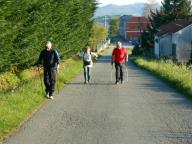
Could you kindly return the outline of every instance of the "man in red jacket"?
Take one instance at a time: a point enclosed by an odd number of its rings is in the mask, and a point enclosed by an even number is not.
[[[122,85],[123,83],[123,63],[126,62],[127,64],[128,60],[128,53],[126,49],[124,48],[123,47],[121,42],[118,42],[117,45],[117,47],[113,50],[112,55],[112,65],[114,61],[115,65],[116,73],[116,80],[115,84],[118,84],[121,79],[121,81]]]

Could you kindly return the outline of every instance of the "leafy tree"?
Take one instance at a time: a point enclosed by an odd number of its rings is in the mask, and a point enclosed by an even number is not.
[[[108,36],[108,32],[106,27],[102,25],[96,24],[95,23],[91,31],[91,36],[89,40],[89,45],[94,49],[92,50],[96,51],[97,45],[98,44],[100,44],[104,42]]]
[[[191,14],[190,12],[191,10],[191,1],[189,0],[164,0],[160,9],[161,10],[156,10],[156,12],[152,12],[151,10],[150,20],[152,24],[153,28],[157,29],[158,28],[164,24],[165,24],[177,19],[189,18]]]
[[[112,17],[110,23],[110,30],[109,31],[110,35],[109,33],[110,37],[120,36],[119,35],[119,29],[120,21],[119,17]]]
[[[165,17],[168,21],[168,22],[178,19],[184,18],[188,18],[190,15],[191,5],[191,1],[189,0],[164,0],[162,3],[162,7],[163,11],[166,15],[166,17]]]

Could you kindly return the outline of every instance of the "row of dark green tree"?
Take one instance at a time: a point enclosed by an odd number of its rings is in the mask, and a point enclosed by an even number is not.
[[[68,57],[80,50],[87,44],[90,36],[90,31],[92,27],[93,23],[92,18],[96,9],[97,5],[97,0],[1,0],[0,3],[0,72],[8,70],[20,70],[31,66],[35,62],[38,57],[40,50],[43,49],[46,41],[49,40],[53,42],[54,46],[58,50],[62,57]]]
[[[145,31],[142,37],[142,43],[141,47],[142,49],[140,53],[151,53],[154,47],[154,36],[158,31],[159,28],[163,25],[175,20],[179,19],[183,19],[188,18],[188,19],[192,18],[191,7],[191,0],[164,0],[163,2],[162,0],[162,5],[159,10],[153,11],[151,11],[149,18],[151,24],[148,28],[148,31]]]

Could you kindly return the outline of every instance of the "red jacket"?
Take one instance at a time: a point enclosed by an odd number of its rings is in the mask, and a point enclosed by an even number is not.
[[[122,47],[123,48],[115,48],[112,53],[112,55],[114,59],[115,63],[123,64],[122,63],[124,62],[125,58],[129,57],[128,56],[128,53],[126,49]]]

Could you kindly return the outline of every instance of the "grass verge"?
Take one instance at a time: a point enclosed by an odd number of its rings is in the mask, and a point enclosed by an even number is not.
[[[5,91],[0,91],[0,142],[13,131],[17,126],[21,124],[21,122],[25,120],[32,113],[46,100],[44,96],[43,96],[40,79],[39,75],[36,76],[36,77],[27,82],[20,86],[15,90]],[[62,86],[63,88],[64,84],[68,82],[76,76],[82,71],[82,61],[79,59],[69,59],[67,60],[62,62],[60,70],[58,77],[58,83],[57,87],[61,88]]]
[[[190,68],[184,65],[179,66],[174,64],[173,62],[169,61],[165,63],[164,61],[158,61],[154,59],[149,59],[141,57],[133,57],[132,59],[135,64],[147,70],[163,79],[163,80],[167,82],[172,86],[176,88],[181,92],[191,97],[192,99],[192,68]]]

